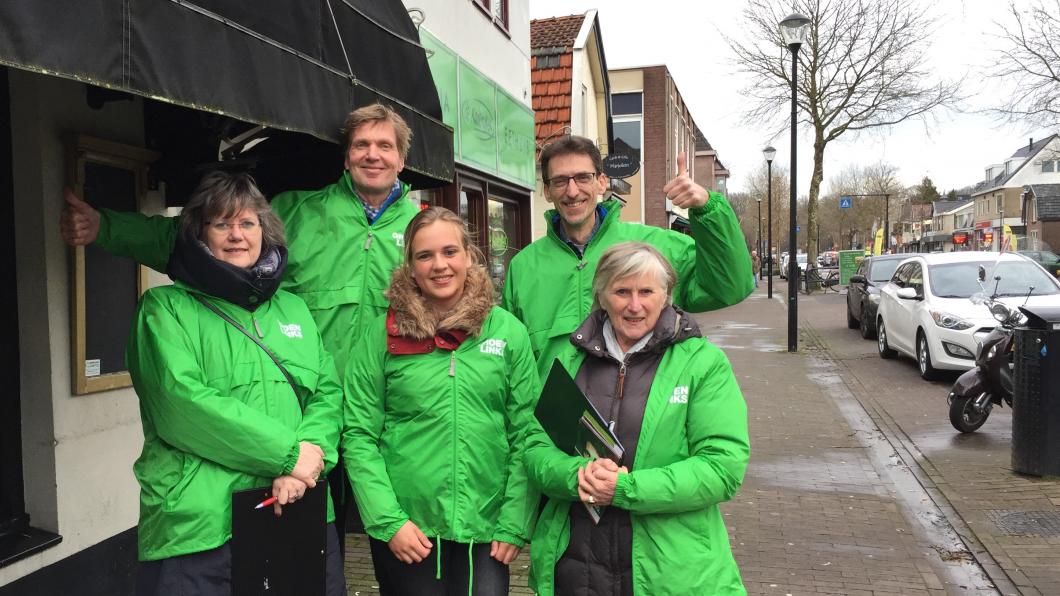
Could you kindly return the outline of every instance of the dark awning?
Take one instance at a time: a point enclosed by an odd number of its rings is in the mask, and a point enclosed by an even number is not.
[[[400,0],[157,0],[134,2],[125,0],[5,0],[0,3],[0,64],[121,90],[278,129],[309,133],[319,138],[340,141],[339,129],[350,108],[380,100],[393,106],[407,120],[415,135],[405,169],[444,182],[452,181],[454,173],[452,129],[443,124],[441,108],[418,32]]]

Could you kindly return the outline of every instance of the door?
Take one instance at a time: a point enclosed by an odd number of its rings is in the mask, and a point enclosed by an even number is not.
[[[894,322],[888,325],[893,345],[909,354],[915,354],[915,342],[917,323],[917,314],[922,303],[922,299],[909,299],[897,298],[895,311]],[[904,288],[910,288],[915,290],[919,296],[923,297],[923,276],[921,263],[913,262],[906,265],[906,274],[902,280]]]

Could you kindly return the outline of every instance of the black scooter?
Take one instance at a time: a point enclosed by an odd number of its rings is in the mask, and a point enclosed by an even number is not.
[[[994,405],[1006,404],[1011,408],[1014,389],[1013,368],[1014,328],[1024,322],[1024,317],[1019,311],[997,300],[997,283],[994,292],[989,298],[982,293],[972,298],[985,304],[999,324],[984,339],[977,349],[975,362],[976,366],[962,374],[955,382],[949,394],[949,418],[954,428],[963,433],[973,433],[985,423]],[[986,276],[985,267],[979,266],[979,279],[981,286]],[[1031,286],[1028,295],[1034,290]]]

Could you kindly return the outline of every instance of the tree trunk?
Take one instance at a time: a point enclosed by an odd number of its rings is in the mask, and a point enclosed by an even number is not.
[[[817,205],[821,184],[823,180],[823,163],[824,153],[827,142],[823,139],[822,131],[817,130],[814,145],[814,165],[811,177],[807,205],[807,267],[816,265],[818,235],[817,222]]]

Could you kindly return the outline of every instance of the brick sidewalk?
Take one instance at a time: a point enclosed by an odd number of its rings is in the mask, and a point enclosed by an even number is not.
[[[830,374],[827,364],[813,358],[801,341],[801,353],[787,353],[785,309],[776,301],[768,302],[762,288],[738,306],[698,317],[707,336],[727,352],[748,404],[753,454],[743,488],[734,500],[722,507],[730,532],[733,548],[749,594],[849,594],[854,595],[976,593],[961,590],[949,580],[951,564],[941,560],[928,541],[919,537],[887,478],[882,477],[867,449],[819,382]]]

